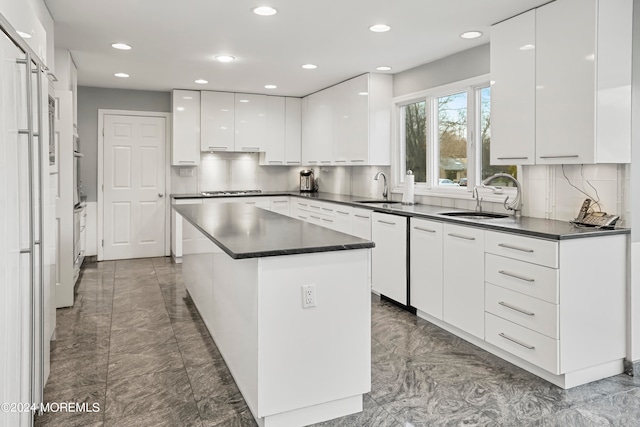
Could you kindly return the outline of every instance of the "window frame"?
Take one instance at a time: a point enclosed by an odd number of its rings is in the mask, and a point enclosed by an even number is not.
[[[406,151],[404,141],[405,117],[403,107],[416,102],[425,101],[426,128],[426,182],[415,183],[415,195],[470,199],[474,186],[481,186],[482,150],[482,142],[478,140],[481,134],[481,90],[491,86],[490,74],[475,77],[392,98],[393,124],[392,153],[391,175],[393,192],[402,193],[404,189],[404,176],[406,172]],[[454,95],[463,92],[467,92],[467,187],[444,186],[438,185],[439,173],[439,156],[438,113],[437,106],[438,98],[445,96]],[[488,194],[482,196],[485,200],[493,202],[502,202],[506,195],[515,195],[515,189],[509,188],[503,188],[503,194],[498,195]],[[522,171],[519,166],[518,173]]]

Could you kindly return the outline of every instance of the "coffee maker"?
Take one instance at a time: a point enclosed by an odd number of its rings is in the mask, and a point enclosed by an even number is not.
[[[310,169],[300,170],[300,192],[313,192],[317,190],[314,175],[314,171]]]

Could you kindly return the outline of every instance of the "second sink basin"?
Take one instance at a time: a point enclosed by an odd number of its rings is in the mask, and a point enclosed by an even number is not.
[[[443,212],[439,214],[442,215],[453,217],[465,218],[474,219],[494,219],[507,218],[509,215],[488,212],[468,211],[458,211],[454,212]]]

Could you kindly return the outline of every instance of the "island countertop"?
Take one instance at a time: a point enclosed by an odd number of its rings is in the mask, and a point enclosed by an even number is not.
[[[225,203],[208,205],[174,205],[173,209],[211,240],[233,259],[240,259],[357,249],[371,248],[375,246],[373,242],[294,219],[269,211],[245,204]]]

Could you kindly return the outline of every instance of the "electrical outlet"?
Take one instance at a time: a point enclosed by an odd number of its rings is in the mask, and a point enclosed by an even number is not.
[[[302,286],[302,304],[303,308],[308,308],[316,306],[316,284],[311,284],[309,285]]]

